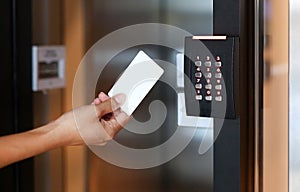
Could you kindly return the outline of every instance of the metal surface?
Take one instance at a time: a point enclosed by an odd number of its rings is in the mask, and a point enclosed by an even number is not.
[[[254,54],[254,71],[255,75],[254,84],[255,85],[254,92],[254,121],[255,132],[254,161],[254,190],[255,192],[259,192],[260,190],[260,165],[261,167],[260,158],[260,126],[261,124],[260,117],[262,114],[260,113],[261,93],[260,85],[261,81],[260,77],[261,69],[261,58],[260,60],[261,51],[264,47],[261,47],[261,33],[263,29],[262,30],[261,23],[261,16],[262,18],[261,11],[262,9],[260,0],[256,0],[255,3],[255,10],[254,24],[255,22],[254,31],[255,29],[254,49],[255,53]]]
[[[300,162],[300,132],[299,128],[300,120],[299,118],[300,114],[300,108],[299,110],[300,102],[300,75],[299,77],[300,70],[299,66],[300,60],[299,56],[300,40],[300,25],[299,21],[300,13],[300,2],[297,0],[290,0],[290,10],[289,14],[290,18],[290,25],[289,30],[290,34],[289,45],[289,91],[289,192],[296,192],[300,191]]]

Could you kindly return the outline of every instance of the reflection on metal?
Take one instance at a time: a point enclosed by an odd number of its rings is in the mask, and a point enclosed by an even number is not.
[[[289,6],[290,12],[289,14],[290,18],[289,29],[290,33],[289,48],[289,94],[289,192],[296,192],[300,191],[300,152],[299,148],[300,144],[300,132],[299,128],[300,122],[299,115],[300,117],[300,108],[299,110],[300,102],[300,75],[299,77],[300,71],[299,65],[300,61],[299,57],[300,39],[300,25],[299,21],[300,13],[300,0],[291,0]]]

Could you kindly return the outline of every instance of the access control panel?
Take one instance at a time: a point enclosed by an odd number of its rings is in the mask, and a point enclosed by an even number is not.
[[[55,45],[53,46],[33,46],[32,49],[32,87],[33,91],[49,90],[50,89],[63,88],[65,85],[65,47],[62,45]]]
[[[185,42],[184,72],[189,78],[185,80],[185,92],[186,112],[188,116],[198,116],[231,119],[236,118],[238,99],[238,60],[238,43],[239,39],[237,37],[217,36],[195,36],[191,37],[186,37]],[[199,105],[199,106],[195,106],[195,99]],[[196,107],[200,108],[196,111]]]

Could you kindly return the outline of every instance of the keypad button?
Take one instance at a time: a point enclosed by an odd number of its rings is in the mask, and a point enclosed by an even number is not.
[[[198,66],[196,70],[198,71],[201,71],[201,68],[199,67]]]
[[[207,67],[211,67],[211,61],[207,61],[203,64]]]
[[[196,84],[195,87],[197,89],[202,89],[202,84]]]
[[[202,95],[196,95],[195,98],[197,100],[202,100]]]
[[[202,66],[202,62],[200,61],[195,61],[195,66],[199,66],[198,67]]]
[[[221,100],[222,102],[222,96],[217,96],[216,95],[215,100],[220,102]]]
[[[210,101],[212,101],[212,96],[207,96],[206,95],[205,100]]]
[[[218,61],[220,62],[215,62],[215,67],[221,67],[222,66],[222,62]]]
[[[215,88],[217,90],[221,90],[222,89],[222,85],[216,85]]]
[[[201,79],[199,78],[197,78],[196,81],[198,83],[200,83]]]
[[[212,73],[206,73],[204,74],[205,78],[211,78],[212,77]]]
[[[212,88],[212,84],[206,84],[205,87],[205,89],[207,89],[211,90]]]
[[[222,73],[215,73],[215,78],[222,78]]]
[[[195,72],[195,77],[200,78],[202,77],[202,73],[201,72],[197,72],[196,74]]]

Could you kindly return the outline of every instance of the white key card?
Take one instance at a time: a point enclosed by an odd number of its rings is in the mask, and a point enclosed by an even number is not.
[[[158,80],[160,78],[164,71],[161,67],[157,64],[143,51],[139,51],[138,53],[110,90],[108,94],[110,97],[115,95],[119,93],[122,93],[126,95],[126,99],[125,103],[120,107],[126,114],[131,115]]]

